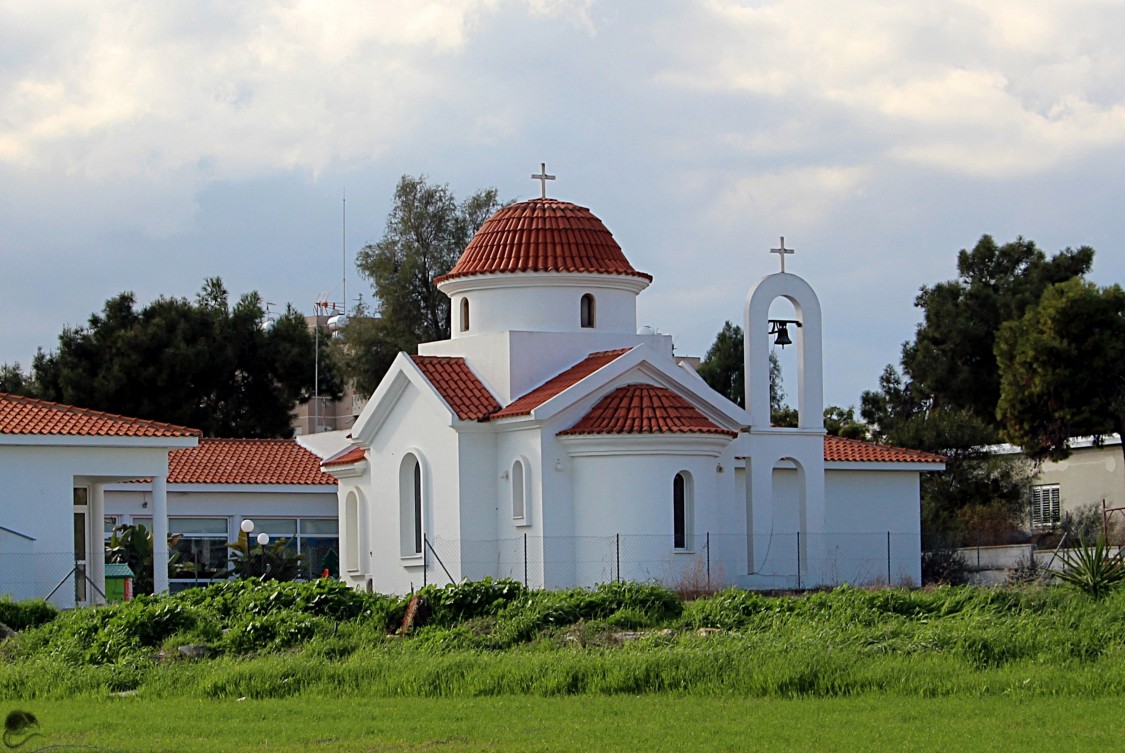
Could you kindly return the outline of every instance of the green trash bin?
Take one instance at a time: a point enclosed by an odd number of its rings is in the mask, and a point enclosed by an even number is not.
[[[105,563],[105,590],[107,602],[112,603],[132,600],[133,596],[133,582],[134,574],[129,566],[123,563]]]

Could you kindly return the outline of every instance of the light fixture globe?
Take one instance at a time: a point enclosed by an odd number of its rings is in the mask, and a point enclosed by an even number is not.
[[[253,520],[249,519],[243,519],[240,525],[240,529],[245,533],[249,535],[254,529],[255,527]]]
[[[256,539],[258,544],[264,546],[268,543],[270,538],[268,533],[262,532],[257,535]]]

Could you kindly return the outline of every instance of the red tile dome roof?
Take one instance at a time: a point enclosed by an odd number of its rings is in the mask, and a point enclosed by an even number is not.
[[[608,229],[588,208],[550,198],[541,198],[510,205],[501,209],[484,222],[450,272],[435,279],[436,283],[472,275],[517,272],[572,272],[629,275],[651,281],[652,277],[633,268]]]

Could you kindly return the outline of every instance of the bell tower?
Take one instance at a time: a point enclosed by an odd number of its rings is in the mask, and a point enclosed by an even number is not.
[[[750,535],[750,562],[754,562],[753,545],[756,534],[798,533],[799,553],[806,578],[804,586],[815,585],[825,538],[825,496],[823,400],[822,329],[820,302],[811,286],[802,278],[785,271],[785,257],[794,251],[786,248],[782,237],[780,247],[770,251],[780,255],[781,271],[761,278],[747,293],[744,309],[744,354],[746,405],[751,417],[747,463],[747,522]],[[769,350],[771,333],[779,335],[793,333],[798,351],[798,427],[774,427],[770,423]],[[776,471],[796,471],[796,498],[780,499]],[[770,320],[770,304],[780,297],[792,303],[797,320]]]

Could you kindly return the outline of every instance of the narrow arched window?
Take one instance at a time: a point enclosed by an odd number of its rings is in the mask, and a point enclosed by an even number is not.
[[[423,469],[419,458],[411,452],[404,457],[400,470],[399,484],[400,504],[399,512],[400,532],[400,551],[403,556],[421,555],[423,547],[423,500]]]
[[[414,527],[414,553],[421,553],[423,548],[422,507],[422,486],[421,467],[420,463],[415,463],[414,469],[413,486],[413,505]]]
[[[674,549],[689,549],[692,533],[692,520],[693,514],[692,507],[690,479],[685,471],[676,474],[673,481],[673,527]]]
[[[588,293],[582,296],[580,302],[580,317],[581,327],[586,328],[594,328],[596,325],[596,303],[594,297]]]
[[[513,519],[522,520],[525,518],[525,469],[522,461],[518,459],[513,464],[511,475],[512,513]]]
[[[460,305],[460,331],[464,332],[468,331],[470,327],[469,310],[469,301],[467,297],[462,297]]]
[[[354,491],[350,491],[347,495],[345,501],[345,522],[344,526],[345,538],[345,569],[354,572],[359,571],[360,555],[359,505],[358,494]]]

